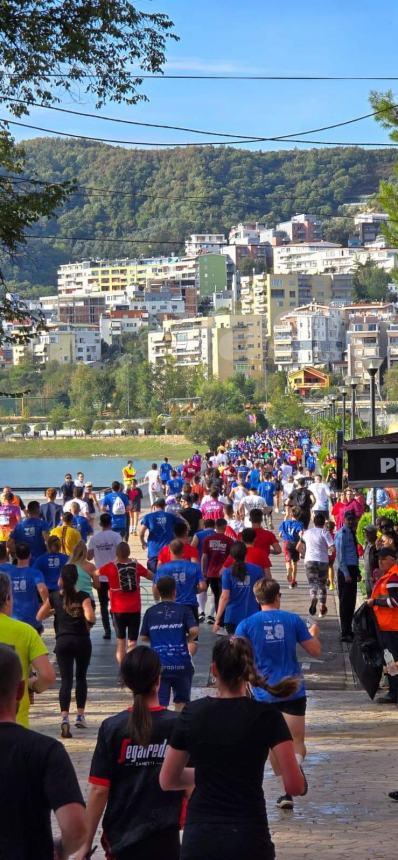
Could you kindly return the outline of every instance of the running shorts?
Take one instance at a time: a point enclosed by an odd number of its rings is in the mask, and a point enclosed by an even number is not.
[[[128,641],[137,641],[139,633],[141,614],[140,612],[128,612],[126,613],[113,613],[112,616],[116,637],[119,639],[125,639],[127,630]]]

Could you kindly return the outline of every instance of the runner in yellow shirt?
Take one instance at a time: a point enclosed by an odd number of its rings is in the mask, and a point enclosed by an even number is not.
[[[0,642],[14,648],[20,658],[25,686],[24,693],[20,703],[17,718],[17,723],[27,728],[29,727],[29,690],[38,693],[42,692],[55,682],[55,671],[49,661],[47,648],[34,628],[28,624],[21,622],[10,617],[12,612],[12,589],[10,579],[6,573],[0,571]],[[35,670],[36,677],[30,676],[31,669]]]
[[[126,465],[122,470],[123,479],[124,485],[124,490],[126,491],[130,489],[132,484],[132,480],[136,477],[136,471],[131,460],[129,460]]]
[[[81,540],[81,534],[77,529],[73,527],[73,514],[69,512],[63,512],[63,522],[58,526],[51,530],[50,535],[55,535],[60,539],[61,545],[61,552],[65,553],[69,556],[71,555],[75,547]]]

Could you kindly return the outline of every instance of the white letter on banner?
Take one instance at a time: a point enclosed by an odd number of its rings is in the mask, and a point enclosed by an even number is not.
[[[396,464],[396,462],[395,458],[381,458],[380,461],[380,468],[381,474],[386,474],[386,472],[392,469],[393,469]]]

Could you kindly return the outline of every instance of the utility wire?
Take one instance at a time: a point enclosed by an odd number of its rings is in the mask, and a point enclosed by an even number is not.
[[[70,138],[87,140],[96,142],[127,145],[134,145],[138,147],[146,146],[155,147],[169,147],[174,148],[223,145],[221,146],[236,144],[266,142],[278,142],[308,144],[312,144],[324,146],[340,146],[390,148],[398,148],[398,143],[362,142],[325,141],[279,137],[269,137],[240,140],[214,141],[210,144],[206,141],[200,142],[174,142],[170,143],[111,139],[85,135],[81,135],[70,132],[63,132],[58,130],[46,128],[10,119],[0,118],[0,122],[40,131],[49,134],[53,134]]]
[[[232,74],[172,74],[168,73],[142,74],[139,72],[127,72],[129,76],[138,80],[216,80],[269,81],[398,81],[398,76],[388,75],[383,76],[377,75],[358,76],[308,75],[282,75],[248,74],[244,75]],[[91,73],[78,72],[78,76],[73,73],[47,73],[40,75],[32,75],[32,80],[52,78],[60,79],[65,78],[71,78],[77,82],[83,78],[95,79],[99,77],[98,75]],[[0,71],[0,76],[11,77],[10,72]]]
[[[155,123],[128,120],[120,118],[116,118],[105,115],[79,111],[15,98],[10,98],[6,101],[25,105],[37,107],[82,117],[95,119],[136,126],[188,132],[195,134],[200,134],[217,137],[237,138],[240,140],[255,140],[262,141],[275,138],[268,138],[252,135],[241,135],[237,133],[232,133],[211,131],[200,129]],[[388,112],[392,109],[398,109],[398,104],[393,104],[389,106],[357,117],[325,126],[278,136],[279,140],[320,132],[353,124]]]

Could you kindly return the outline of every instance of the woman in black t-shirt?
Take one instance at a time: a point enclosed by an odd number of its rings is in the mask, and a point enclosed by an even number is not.
[[[61,737],[71,738],[69,717],[74,667],[76,675],[76,702],[77,708],[76,727],[84,729],[86,725],[84,713],[87,697],[87,672],[91,657],[90,627],[95,623],[95,613],[89,593],[75,590],[79,572],[74,564],[66,564],[62,569],[59,581],[60,591],[51,593],[37,614],[38,620],[43,620],[53,614],[56,640],[55,651],[61,677],[61,685],[59,695],[61,714]]]
[[[178,790],[195,786],[188,808],[180,860],[218,860],[221,856],[233,860],[241,860],[245,856],[253,860],[273,860],[275,854],[268,828],[265,803],[262,786],[264,765],[271,748],[288,792],[293,795],[305,794],[307,789],[305,778],[296,761],[291,736],[282,714],[269,704],[256,701],[248,696],[248,685],[262,686],[277,695],[291,695],[296,683],[294,679],[286,679],[275,688],[269,688],[263,678],[258,676],[254,668],[252,647],[246,639],[235,637],[231,640],[222,639],[214,646],[212,669],[218,686],[219,698],[205,698],[188,704],[180,716],[175,728],[160,776],[160,784],[164,790]],[[191,755],[195,763],[195,770],[185,767]]]
[[[76,860],[83,860],[90,853],[99,822],[103,814],[103,843],[107,857],[117,860],[180,860],[179,823],[183,792],[162,792],[159,783],[159,774],[169,740],[178,715],[160,706],[158,696],[161,668],[159,657],[151,648],[139,646],[126,654],[121,665],[122,682],[134,693],[134,707],[104,721],[101,725],[91,765],[89,781],[91,785],[87,808],[87,840],[76,856]]]

